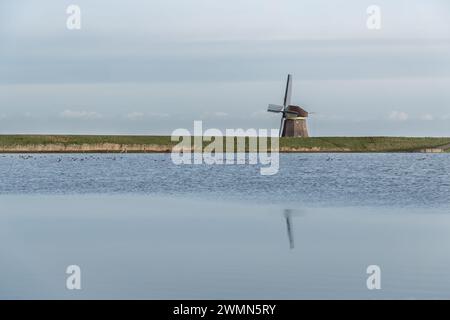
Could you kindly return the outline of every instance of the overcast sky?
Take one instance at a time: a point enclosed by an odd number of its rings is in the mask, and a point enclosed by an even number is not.
[[[377,135],[450,136],[450,0],[384,0],[376,1],[354,0],[187,0],[116,1],[112,0],[48,0],[32,1],[0,0],[0,133],[170,134],[176,128],[192,128],[194,120],[203,120],[206,128],[278,128],[280,116],[266,112],[268,103],[282,103],[286,74],[294,74],[293,102],[312,112],[309,124],[313,135]],[[66,26],[66,9],[71,3],[81,7],[81,30],[68,30]],[[369,30],[366,25],[368,15],[365,10],[374,3],[381,8],[381,30]]]

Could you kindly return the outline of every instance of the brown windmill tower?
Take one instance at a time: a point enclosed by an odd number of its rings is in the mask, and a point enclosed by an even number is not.
[[[308,112],[300,107],[295,105],[291,105],[292,87],[292,75],[288,74],[287,83],[285,93],[284,102],[283,106],[279,105],[270,104],[268,108],[268,112],[282,113],[281,123],[280,128],[280,137],[309,137],[308,132],[307,125],[306,121],[308,117]]]

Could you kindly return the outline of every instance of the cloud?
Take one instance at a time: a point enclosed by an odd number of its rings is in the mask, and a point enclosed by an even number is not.
[[[228,115],[227,113],[223,112],[215,112],[213,115],[216,117],[227,117]]]
[[[169,114],[165,113],[153,112],[148,112],[150,113],[146,113],[146,116],[155,118],[155,117],[164,118],[169,117]]]
[[[7,116],[4,114],[0,114],[0,120],[6,119]]]
[[[229,116],[229,114],[224,112],[218,111],[214,111],[216,112],[204,112],[201,116],[202,119],[219,118],[224,118]]]
[[[140,120],[145,117],[145,114],[141,112],[134,112],[127,114],[125,117],[130,120]]]
[[[392,111],[389,116],[389,120],[396,121],[407,121],[409,118],[409,114],[404,112],[394,111]]]
[[[434,120],[434,117],[430,114],[425,114],[420,117],[421,120],[430,121]]]
[[[142,120],[146,118],[164,118],[169,117],[169,114],[165,113],[153,112],[146,113],[140,112],[132,112],[125,115],[126,120],[127,119],[135,121],[138,120]]]
[[[80,111],[66,110],[61,113],[60,112],[60,117],[67,119],[79,119],[90,120],[103,118],[104,117],[100,114],[96,112],[84,111]]]

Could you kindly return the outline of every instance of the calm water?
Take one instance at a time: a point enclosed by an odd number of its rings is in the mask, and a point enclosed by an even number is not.
[[[167,154],[129,155],[0,155],[0,298],[251,298],[450,298],[450,155],[400,154],[301,154],[281,155],[280,172],[274,176],[260,176],[258,166],[243,165],[239,166],[174,166]],[[77,264],[82,268],[82,291],[66,290],[66,266]],[[382,269],[382,290],[370,291],[366,288],[366,267],[375,264]]]

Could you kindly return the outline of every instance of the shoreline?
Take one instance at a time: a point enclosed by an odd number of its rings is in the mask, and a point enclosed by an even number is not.
[[[133,146],[116,147],[112,148],[97,148],[89,146],[62,146],[48,145],[44,147],[36,145],[32,145],[28,146],[19,146],[11,148],[0,148],[0,154],[62,154],[66,153],[69,154],[84,153],[88,154],[101,153],[122,154],[157,153],[171,153],[173,149],[169,146],[152,146],[144,145],[137,148]],[[432,148],[407,151],[409,150],[390,150],[368,151],[349,150],[337,149],[300,148],[298,149],[281,147],[278,152],[281,153],[435,153],[447,153],[450,151],[439,148]],[[193,149],[189,149],[193,153],[200,152]],[[245,153],[249,153],[248,149]],[[224,153],[228,153],[225,150]]]
[[[17,153],[170,153],[179,142],[172,142],[169,136],[91,136],[59,135],[0,135],[0,154]],[[310,138],[279,138],[279,153],[415,153],[419,152],[426,153],[443,153],[450,152],[450,138],[446,137],[438,138],[394,137],[314,137]],[[191,144],[190,152],[195,152],[203,150],[196,148]],[[253,152],[258,150],[250,149],[246,140],[246,152]],[[203,147],[207,146],[211,142],[203,142]],[[224,146],[224,153],[228,152]]]

